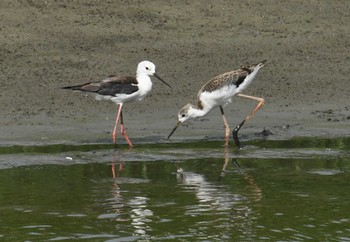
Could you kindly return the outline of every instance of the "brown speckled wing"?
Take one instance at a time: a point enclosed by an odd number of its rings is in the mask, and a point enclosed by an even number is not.
[[[213,78],[206,83],[199,91],[198,96],[203,92],[212,92],[225,86],[234,85],[237,83],[239,84],[245,79],[249,72],[244,69],[240,69],[238,70],[237,70],[221,74]]]

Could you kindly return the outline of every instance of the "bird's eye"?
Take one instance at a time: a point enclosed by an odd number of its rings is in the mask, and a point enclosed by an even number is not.
[[[146,67],[146,70],[149,70],[149,67]]]
[[[184,117],[187,115],[183,114],[180,116]]]

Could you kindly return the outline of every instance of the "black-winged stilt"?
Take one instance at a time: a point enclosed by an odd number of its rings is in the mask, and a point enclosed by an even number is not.
[[[81,85],[69,86],[63,87],[63,89],[69,89],[93,94],[97,100],[107,100],[119,105],[118,111],[113,132],[113,140],[116,145],[116,132],[118,123],[120,118],[121,132],[130,147],[133,147],[132,143],[127,135],[125,131],[122,112],[123,104],[129,102],[136,101],[140,101],[151,91],[152,87],[152,82],[149,76],[154,76],[164,83],[168,86],[171,87],[171,86],[158,76],[155,72],[156,67],[152,62],[148,61],[143,61],[138,64],[136,73],[136,77],[130,76],[112,76],[106,79],[96,82],[89,82]]]
[[[195,106],[189,103],[180,110],[178,114],[178,121],[176,125],[169,135],[168,140],[178,127],[187,120],[204,116],[216,107],[220,107],[221,114],[223,118],[225,130],[225,146],[228,146],[230,130],[226,117],[225,118],[223,107],[231,101],[232,97],[237,96],[258,101],[257,105],[237,127],[233,131],[233,137],[236,145],[241,149],[241,144],[238,138],[238,132],[245,122],[251,118],[264,104],[264,99],[259,97],[250,96],[241,94],[253,80],[260,68],[264,66],[266,60],[262,61],[262,62],[245,67],[242,66],[240,69],[221,74],[208,81],[199,91],[197,97],[198,104]]]

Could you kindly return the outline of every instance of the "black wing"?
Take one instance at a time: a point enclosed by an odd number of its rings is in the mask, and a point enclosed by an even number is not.
[[[120,77],[114,76],[107,79],[103,80],[99,82],[93,82],[87,83],[80,85],[63,87],[63,89],[68,89],[81,91],[86,92],[90,92],[102,95],[114,96],[117,94],[131,94],[139,90],[137,85],[138,83],[135,77]]]

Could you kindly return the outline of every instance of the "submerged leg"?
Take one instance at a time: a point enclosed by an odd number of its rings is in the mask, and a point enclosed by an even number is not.
[[[118,113],[116,119],[114,128],[112,136],[113,138],[114,144],[116,144],[116,135],[117,127],[119,120],[120,115],[121,115],[123,104],[121,104],[123,103],[119,104]]]
[[[127,142],[129,146],[129,148],[132,148],[133,146],[130,140],[125,131],[124,123],[123,120],[123,116],[122,111],[120,115],[121,125],[121,132],[123,136]]]
[[[246,95],[242,94],[237,94],[237,96],[249,99],[258,101],[259,102],[257,105],[246,117],[233,131],[232,133],[235,143],[238,148],[242,148],[238,136],[238,132],[245,122],[252,118],[257,111],[263,106],[265,101],[263,98],[251,96]]]
[[[222,106],[220,106],[220,110],[223,118],[225,130],[225,147],[229,146],[228,145],[230,133],[230,129],[226,118],[224,114],[224,111]]]

